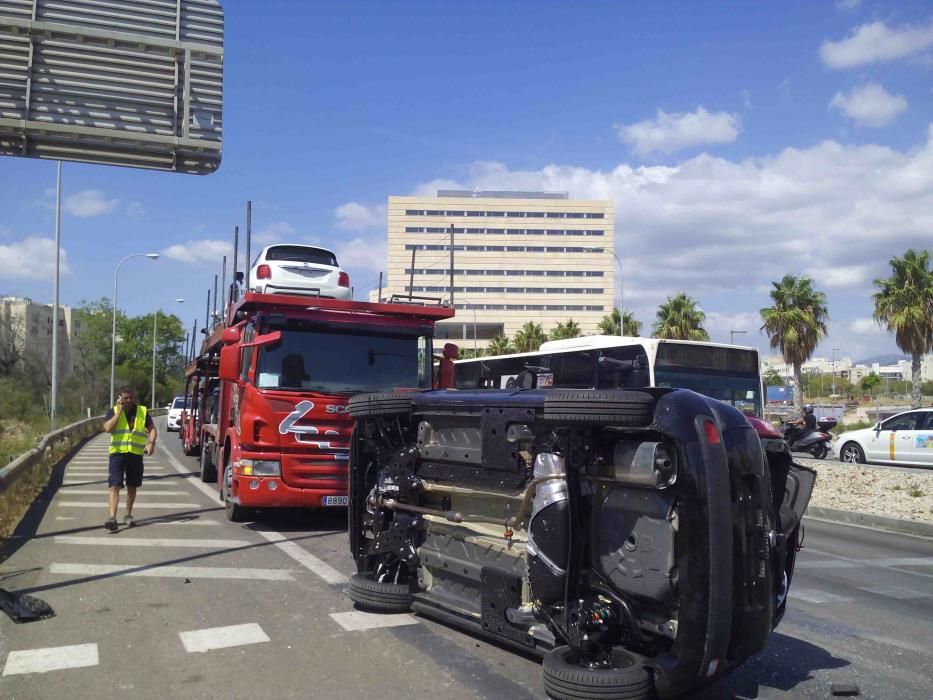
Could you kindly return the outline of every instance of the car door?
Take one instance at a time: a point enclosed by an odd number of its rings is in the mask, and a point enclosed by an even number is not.
[[[879,430],[872,431],[866,445],[866,457],[869,462],[893,463],[909,461],[911,454],[911,445],[914,435],[918,413],[910,412],[897,415],[882,422]]]
[[[924,466],[933,467],[933,410],[915,412],[918,417],[916,427],[912,435],[909,460],[911,463]]]

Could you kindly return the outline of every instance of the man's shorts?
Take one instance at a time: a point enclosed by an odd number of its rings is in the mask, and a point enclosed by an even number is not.
[[[109,474],[108,483],[110,487],[124,487],[124,479],[127,486],[137,488],[141,486],[143,474],[143,456],[131,453],[115,453],[109,455]]]

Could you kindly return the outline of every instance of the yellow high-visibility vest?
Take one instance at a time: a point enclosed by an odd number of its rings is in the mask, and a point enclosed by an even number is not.
[[[111,441],[109,450],[110,454],[129,453],[143,455],[147,440],[146,420],[147,412],[144,406],[137,404],[133,428],[130,429],[125,412],[120,413],[111,435]]]

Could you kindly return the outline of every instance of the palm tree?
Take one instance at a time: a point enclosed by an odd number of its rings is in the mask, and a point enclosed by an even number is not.
[[[597,327],[603,335],[619,335],[632,336],[636,337],[640,335],[642,323],[636,320],[631,311],[621,311],[615,307],[611,313],[603,317]]]
[[[486,349],[486,354],[489,356],[495,356],[509,354],[513,353],[514,351],[507,336],[500,333],[491,340]]]
[[[581,336],[581,329],[578,323],[571,318],[564,322],[560,322],[551,330],[549,335],[551,340],[569,339]]]
[[[705,320],[705,313],[697,307],[697,301],[682,293],[674,297],[669,297],[666,303],[660,305],[657,311],[657,319],[653,326],[653,337],[665,339],[703,341],[709,341],[709,335],[702,325]]]
[[[911,408],[920,408],[922,393],[921,370],[922,354],[933,351],[933,272],[930,268],[930,252],[908,249],[903,258],[893,257],[890,261],[893,275],[888,279],[874,279],[874,285],[880,289],[873,295],[875,320],[889,331],[895,333],[895,342],[902,351],[912,356]]]
[[[543,331],[541,325],[528,320],[516,333],[513,340],[513,345],[516,352],[534,352],[538,350],[541,344],[547,340],[547,337]]]
[[[763,323],[761,329],[768,333],[772,349],[780,349],[786,363],[793,365],[795,385],[794,404],[799,411],[802,403],[801,367],[812,354],[820,340],[826,336],[828,316],[825,294],[813,288],[813,281],[806,276],[798,277],[788,274],[779,282],[772,282],[773,289],[769,292],[774,306],[759,309]]]

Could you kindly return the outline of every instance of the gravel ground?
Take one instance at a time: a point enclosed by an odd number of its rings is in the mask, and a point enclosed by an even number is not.
[[[832,459],[816,460],[795,456],[795,461],[817,470],[818,476],[811,505],[912,520],[933,522],[933,472],[926,470],[904,470],[844,464]]]

